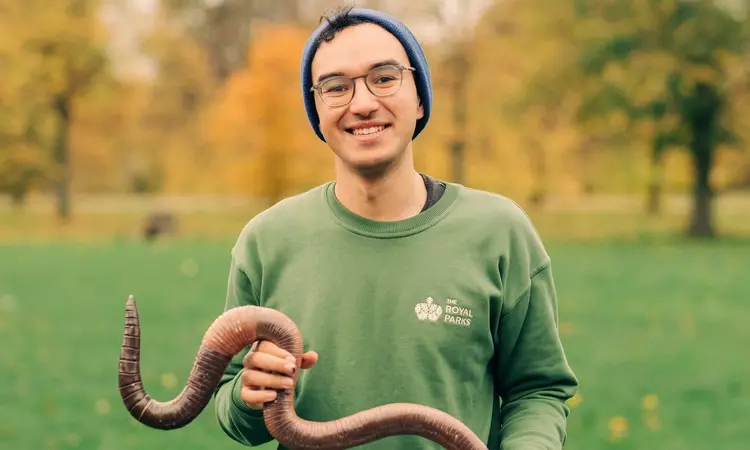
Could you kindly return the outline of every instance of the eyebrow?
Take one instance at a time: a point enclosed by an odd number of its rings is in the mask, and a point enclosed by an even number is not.
[[[372,64],[368,69],[368,71],[373,69],[379,67],[387,65],[401,65],[401,63],[394,59],[388,59]],[[317,78],[316,82],[320,82],[328,78],[336,76],[342,76],[346,75],[342,72],[331,72],[322,74]]]

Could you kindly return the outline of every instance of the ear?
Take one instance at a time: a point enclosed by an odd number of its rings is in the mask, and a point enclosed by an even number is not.
[[[417,114],[417,119],[420,119],[424,117],[424,107],[422,102],[420,98],[420,100],[418,105]]]

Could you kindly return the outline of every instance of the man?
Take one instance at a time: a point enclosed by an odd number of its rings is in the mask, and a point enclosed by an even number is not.
[[[298,416],[311,421],[331,421],[384,403],[409,402],[436,407],[460,419],[493,449],[560,449],[566,440],[567,401],[579,385],[568,364],[557,332],[557,300],[548,256],[531,222],[516,204],[501,196],[439,181],[414,170],[412,143],[428,122],[432,100],[429,68],[418,42],[405,26],[385,13],[348,8],[323,21],[304,49],[301,75],[305,105],[314,132],[329,145],[335,157],[336,181],[282,201],[249,221],[233,249],[225,309],[251,304],[277,309],[290,317],[298,326],[306,343],[294,401]],[[262,404],[273,400],[295,369],[293,357],[267,341],[235,357],[216,392],[217,417],[222,428],[235,441],[254,447],[272,440],[263,422]],[[436,444],[417,436],[389,437],[365,446],[369,449],[434,449]]]

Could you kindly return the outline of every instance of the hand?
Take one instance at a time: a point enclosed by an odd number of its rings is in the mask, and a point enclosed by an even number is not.
[[[241,376],[241,398],[251,409],[260,410],[264,404],[275,400],[277,396],[276,389],[291,389],[295,380],[295,375],[298,368],[296,358],[290,353],[267,341],[261,341],[255,350],[248,352],[243,361],[244,370]],[[318,354],[311,351],[301,355],[301,363],[300,368],[307,369],[313,366],[318,360]]]

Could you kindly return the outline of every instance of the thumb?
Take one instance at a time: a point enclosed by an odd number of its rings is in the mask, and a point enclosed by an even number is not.
[[[301,369],[307,369],[313,366],[318,360],[318,355],[315,351],[310,351],[302,354]]]

